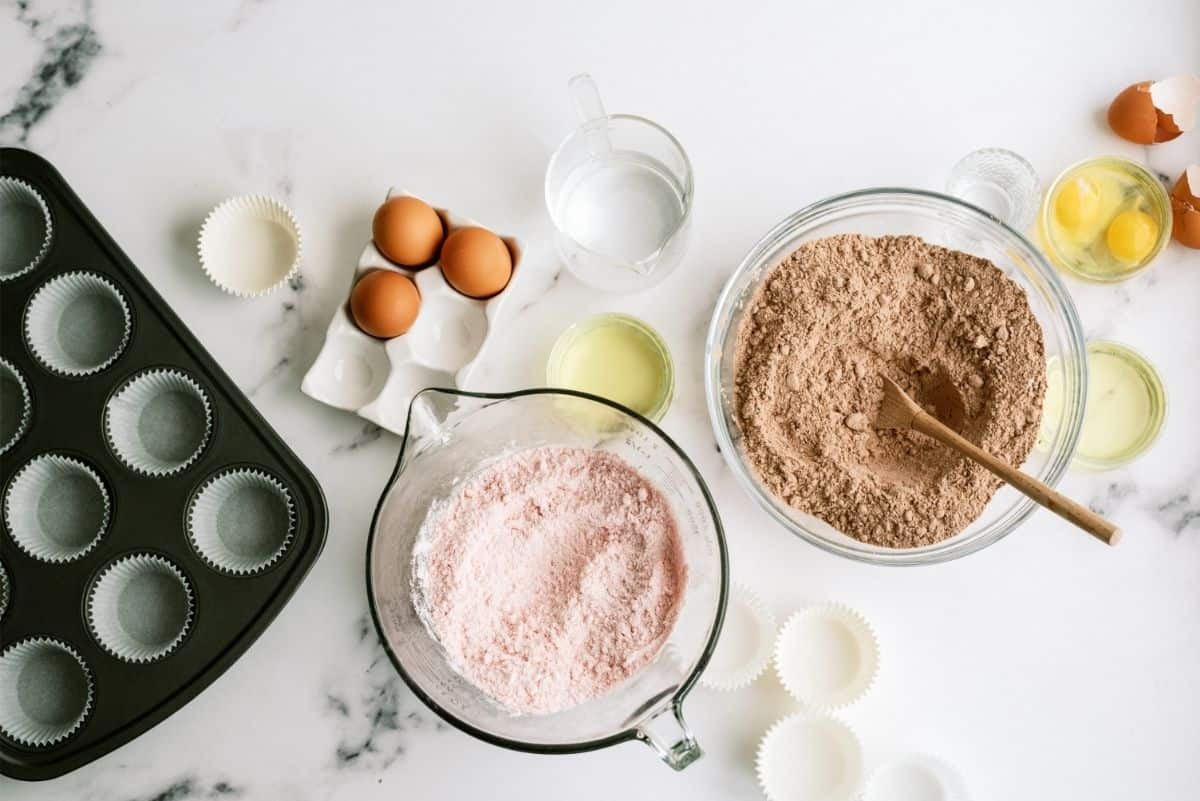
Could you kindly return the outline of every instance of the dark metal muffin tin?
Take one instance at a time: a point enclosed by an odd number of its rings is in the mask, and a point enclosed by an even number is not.
[[[35,269],[0,283],[0,354],[24,376],[32,396],[32,418],[22,437],[0,457],[0,489],[6,492],[15,475],[35,456],[52,452],[82,460],[99,474],[112,499],[107,529],[96,546],[77,559],[57,564],[35,559],[15,543],[6,521],[0,524],[0,561],[6,569],[10,593],[0,624],[0,652],[30,638],[56,639],[73,649],[86,665],[93,683],[92,705],[80,727],[60,742],[39,748],[22,744],[0,732],[0,774],[24,780],[50,779],[93,761],[151,728],[188,702],[238,659],[284,606],[318,556],[326,538],[327,509],[318,483],[110,238],[50,164],[27,150],[0,148],[0,176],[21,179],[40,194],[49,209],[54,236],[48,252]],[[143,476],[121,463],[106,440],[102,420],[103,406],[127,379],[152,367],[182,370],[204,388],[212,407],[212,430],[201,455],[182,470],[164,477]],[[87,622],[87,596],[98,576],[115,560],[138,552],[166,557],[185,574],[194,593],[194,617],[184,640],[163,658],[145,664],[122,661],[100,645]],[[240,576],[215,569],[196,552],[186,533],[188,504],[206,480],[231,468],[249,468],[270,474],[286,487],[293,503],[293,536],[282,556],[260,571]],[[32,295],[52,277],[83,269],[105,277],[125,295],[133,319],[130,340],[117,360],[95,374],[77,378],[60,375],[44,367],[29,350],[23,331],[24,312]]]

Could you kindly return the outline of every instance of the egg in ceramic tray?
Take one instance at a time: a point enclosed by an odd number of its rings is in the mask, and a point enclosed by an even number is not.
[[[389,430],[403,434],[410,400],[419,390],[433,386],[454,386],[470,390],[475,369],[481,365],[502,306],[519,274],[522,247],[516,238],[495,232],[451,211],[427,203],[408,192],[393,189],[374,218],[373,237],[362,251],[351,282],[347,302],[341,305],[330,322],[322,349],[301,383],[302,392],[323,403],[353,412]],[[425,209],[434,211],[442,228],[440,232]],[[414,233],[422,239],[412,247],[405,248]],[[450,265],[440,263],[444,255],[450,259]]]

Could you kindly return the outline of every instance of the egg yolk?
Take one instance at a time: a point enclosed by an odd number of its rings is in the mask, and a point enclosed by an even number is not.
[[[1092,181],[1080,175],[1071,180],[1060,189],[1055,200],[1055,214],[1060,224],[1067,228],[1074,229],[1094,221],[1101,211],[1101,196],[1099,187]]]
[[[1107,245],[1113,256],[1123,262],[1131,264],[1139,263],[1145,259],[1153,248],[1159,234],[1157,222],[1147,213],[1136,210],[1121,212],[1113,219],[1108,228],[1106,238]]]

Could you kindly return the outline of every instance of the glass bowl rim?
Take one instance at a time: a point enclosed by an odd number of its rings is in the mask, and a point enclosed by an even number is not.
[[[1066,355],[1077,357],[1062,362],[1073,378],[1072,413],[1059,433],[1059,448],[1050,450],[1047,464],[1037,477],[1053,488],[1069,468],[1080,435],[1087,388],[1086,349],[1082,325],[1072,299],[1058,273],[1028,238],[990,213],[953,196],[924,189],[885,186],[867,188],[830,196],[799,209],[772,227],[752,247],[726,281],[714,307],[705,342],[705,392],[710,420],[719,450],[743,490],[783,528],[822,550],[863,563],[894,566],[909,566],[939,563],[971,554],[1006,537],[1038,507],[1033,501],[1022,496],[992,524],[965,540],[953,538],[920,548],[887,550],[861,543],[836,542],[791,519],[771,495],[760,488],[737,452],[725,417],[720,380],[720,363],[725,343],[718,325],[735,300],[734,288],[744,273],[759,266],[805,228],[832,213],[876,200],[901,204],[899,211],[926,210],[942,207],[965,213],[979,224],[993,228],[1014,246],[1023,260],[1031,265],[1065,326]]]

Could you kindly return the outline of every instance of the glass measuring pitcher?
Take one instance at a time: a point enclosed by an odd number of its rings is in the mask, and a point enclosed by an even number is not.
[[[600,289],[622,292],[648,288],[664,279],[679,263],[685,251],[694,192],[692,166],[680,143],[665,128],[639,116],[606,113],[594,81],[587,74],[573,77],[568,84],[581,125],[563,141],[550,160],[545,180],[546,203],[555,228],[556,247],[567,268],[585,283]]]
[[[681,704],[710,658],[724,616],[729,564],[719,517],[704,482],[687,456],[656,425],[603,398],[566,390],[537,389],[505,394],[477,394],[445,389],[425,389],[410,404],[407,429],[395,469],[375,511],[368,545],[367,588],[374,622],[391,661],[414,693],[450,724],[487,742],[513,749],[541,753],[570,753],[591,750],[634,739],[650,745],[670,767],[681,770],[701,755],[701,749],[682,717]],[[687,584],[679,616],[667,643],[650,664],[605,695],[564,711],[541,715],[517,715],[503,708],[450,667],[444,649],[419,618],[414,599],[412,560],[417,533],[432,504],[449,496],[459,483],[489,461],[519,449],[551,445],[603,449],[619,455],[655,484],[669,500],[676,517],[688,568]]]

